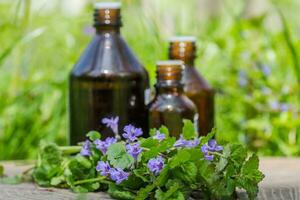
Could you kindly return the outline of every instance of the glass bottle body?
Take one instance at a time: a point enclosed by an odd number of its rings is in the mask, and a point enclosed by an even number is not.
[[[184,91],[188,98],[192,100],[196,106],[199,114],[198,121],[199,134],[202,135],[207,135],[213,129],[214,125],[214,95],[215,95],[214,91],[211,87],[206,81],[197,71],[193,66],[186,65],[184,71],[183,77],[183,81],[185,84]]]
[[[169,56],[170,59],[182,60],[185,66],[183,74],[184,92],[187,96],[189,98],[193,101],[197,108],[199,116],[198,120],[199,134],[202,135],[206,135],[211,131],[214,126],[214,96],[215,94],[213,89],[208,83],[196,69],[194,65],[194,61],[196,57],[196,38],[191,36],[176,36],[171,38],[170,37]]]
[[[145,134],[147,131],[147,119],[145,101],[145,92],[149,87],[149,81],[147,72],[138,61],[133,54],[119,33],[118,28],[114,27],[111,28],[103,27],[96,35],[76,65],[71,73],[69,81],[70,131],[70,143],[75,144],[83,140],[87,132],[92,130],[96,130],[100,132],[104,138],[115,135],[112,131],[104,126],[101,121],[103,117],[114,117],[119,116],[119,134],[122,130],[120,128],[129,123],[142,128]]]
[[[192,101],[185,96],[183,92],[183,85],[181,82],[182,78],[183,62],[178,60],[176,61],[161,61],[157,63],[157,82],[155,86],[156,90],[156,94],[154,98],[148,106],[149,116],[149,128],[160,128],[163,124],[169,129],[170,135],[178,138],[182,132],[183,124],[183,119],[187,119],[193,121],[197,120],[197,111],[195,106]],[[195,124],[197,127],[197,122]]]
[[[197,113],[196,109],[194,105],[186,96],[179,94],[174,94],[169,93],[165,94],[158,94],[154,99],[149,105],[149,128],[159,128],[163,125],[169,128],[170,135],[178,138],[182,132],[183,124],[183,119],[188,119],[194,122],[197,117]]]

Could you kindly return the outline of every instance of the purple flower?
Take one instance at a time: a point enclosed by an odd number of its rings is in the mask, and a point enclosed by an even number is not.
[[[191,148],[193,148],[199,145],[200,144],[200,140],[197,138],[193,139],[195,140],[191,140],[187,141],[186,147]]]
[[[165,134],[161,133],[160,131],[156,131],[156,135],[153,136],[153,138],[159,141],[161,141],[165,139],[166,138]]]
[[[173,146],[176,148],[184,147],[187,148],[193,148],[197,146],[198,144],[199,146],[200,140],[197,138],[196,138],[193,140],[185,140],[183,137],[183,135],[180,135],[180,137],[175,143]]]
[[[208,150],[212,152],[219,152],[223,150],[223,147],[219,145],[217,145],[217,143],[215,139],[210,139],[208,142]]]
[[[213,161],[214,157],[213,155],[208,154],[204,154],[204,158],[209,161]]]
[[[271,93],[271,89],[268,87],[262,87],[261,90],[264,95],[270,95]]]
[[[109,172],[111,179],[117,183],[115,184],[119,184],[125,180],[127,180],[129,176],[129,173],[126,172],[119,168],[111,168]]]
[[[283,112],[285,112],[289,110],[289,105],[285,103],[282,103],[280,106],[280,110]]]
[[[242,87],[243,87],[247,86],[248,82],[248,80],[247,75],[245,71],[240,71],[238,76],[239,76],[238,80],[238,84]]]
[[[279,110],[280,108],[280,103],[276,100],[272,100],[268,102],[269,105],[272,110]]]
[[[118,134],[118,126],[119,118],[118,116],[114,118],[113,117],[109,118],[104,118],[102,119],[102,123],[106,125],[106,127],[111,128],[114,133],[117,134]]]
[[[208,145],[205,144],[201,146],[201,150],[204,155],[204,158],[209,161],[212,161],[214,157],[214,156],[209,153],[212,152],[219,152],[223,150],[223,147],[219,145],[218,146],[216,140],[212,139],[208,141]]]
[[[142,135],[143,133],[142,129],[141,128],[137,128],[132,125],[126,125],[124,128],[124,132],[126,133],[123,133],[123,137],[127,139],[132,142],[138,139],[137,138],[137,137]]]
[[[173,146],[176,148],[183,147],[185,147],[187,144],[188,143],[187,140],[184,139],[182,134],[181,134],[179,139],[177,140]]]
[[[109,146],[117,142],[117,139],[112,137],[109,137],[104,140],[106,141],[103,141],[99,139],[95,140],[94,143],[95,144],[97,149],[98,149],[104,154],[106,153],[108,148],[109,148]]]
[[[138,155],[142,152],[142,148],[141,148],[139,143],[135,143],[133,144],[127,144],[126,146],[126,150],[128,154],[132,155],[134,159],[137,159]]]
[[[100,172],[100,175],[104,176],[108,176],[111,168],[108,162],[100,161],[99,161],[96,167],[96,171]]]
[[[262,73],[266,76],[269,76],[271,74],[271,70],[270,67],[264,64],[261,66]]]
[[[153,173],[156,175],[160,175],[159,174],[164,167],[164,162],[162,157],[160,156],[158,156],[158,157],[150,159],[147,164],[148,169]]]
[[[83,156],[90,156],[91,154],[91,142],[88,140],[86,140],[83,145],[81,149],[80,154]]]

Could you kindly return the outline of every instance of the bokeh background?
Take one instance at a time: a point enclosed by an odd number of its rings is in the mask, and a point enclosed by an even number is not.
[[[300,93],[299,89],[300,79],[300,63],[299,59],[300,43],[300,20],[299,16],[300,0],[152,0],[123,0],[123,23],[122,34],[150,73],[152,86],[155,80],[154,72],[156,60],[167,58],[167,38],[173,35],[196,35],[198,42],[197,67],[217,91],[216,102],[216,119],[218,131],[217,138],[222,141],[242,142],[261,155],[284,156],[296,156],[300,154]],[[88,0],[0,0],[0,159],[28,159],[35,157],[38,144],[41,139],[54,141],[62,145],[66,144],[67,124],[67,81],[69,72],[93,36],[92,17],[94,1]]]

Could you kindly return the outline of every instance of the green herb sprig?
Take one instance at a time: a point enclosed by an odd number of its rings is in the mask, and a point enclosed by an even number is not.
[[[101,134],[94,131],[87,134],[87,139],[82,146],[68,147],[59,147],[52,143],[41,143],[38,161],[33,173],[33,178],[38,185],[48,187],[53,186],[61,188],[69,188],[76,192],[107,191],[114,199],[137,200],[149,199],[168,200],[183,200],[189,197],[197,199],[235,199],[237,187],[247,192],[249,199],[254,199],[258,192],[258,183],[265,177],[259,170],[259,160],[256,154],[249,155],[244,147],[238,144],[232,144],[218,145],[213,138],[214,133],[198,138],[192,123],[184,119],[183,133],[179,139],[170,136],[167,128],[163,126],[159,129],[151,129],[149,138],[140,138],[141,130],[131,125],[125,127],[123,137],[127,140],[119,141],[115,138],[107,138],[101,141]],[[117,131],[115,124],[106,124]]]

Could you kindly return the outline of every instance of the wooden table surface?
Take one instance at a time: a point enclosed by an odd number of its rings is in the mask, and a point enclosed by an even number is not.
[[[260,168],[266,176],[262,183],[260,185],[260,191],[258,197],[259,200],[300,200],[300,158],[262,158],[260,164]],[[111,199],[108,195],[100,192],[96,193],[82,194],[75,194],[68,190],[57,189],[53,188],[42,188],[30,183],[23,183],[18,185],[0,185],[0,200],[52,200],[83,199],[94,200],[92,199],[102,200]],[[20,165],[10,162],[6,162],[1,164],[3,164],[5,168],[5,174],[9,176],[14,176],[28,169],[28,165]],[[243,192],[239,192],[239,199],[245,199],[245,195]]]

